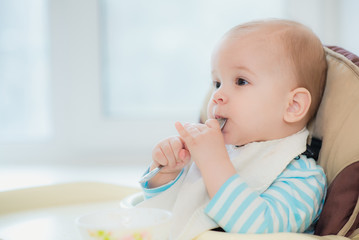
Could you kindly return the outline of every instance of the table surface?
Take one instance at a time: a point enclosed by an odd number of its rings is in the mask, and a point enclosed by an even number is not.
[[[0,215],[0,240],[23,240],[27,239],[46,240],[80,240],[81,237],[75,223],[76,218],[86,214],[103,210],[109,210],[119,208],[119,201],[111,201],[109,202],[89,203],[78,205],[70,205],[47,208],[36,209],[28,211],[21,212],[4,215]]]

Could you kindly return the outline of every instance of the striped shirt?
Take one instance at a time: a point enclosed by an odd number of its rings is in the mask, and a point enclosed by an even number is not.
[[[236,174],[229,178],[207,205],[205,209],[205,213],[227,232],[246,233],[299,232],[311,232],[312,223],[316,221],[321,211],[326,192],[326,178],[322,168],[313,160],[301,154],[300,158],[293,160],[271,185],[267,190],[260,194],[250,189],[246,183],[241,179],[240,175]],[[152,197],[171,187],[175,181],[155,189],[147,189],[145,183],[143,186],[146,197]]]

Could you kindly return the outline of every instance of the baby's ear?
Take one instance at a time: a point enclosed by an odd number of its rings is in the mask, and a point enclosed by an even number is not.
[[[300,87],[293,90],[289,93],[288,99],[287,106],[284,116],[284,121],[288,123],[295,123],[300,121],[305,118],[311,104],[311,95],[309,91],[305,88]]]

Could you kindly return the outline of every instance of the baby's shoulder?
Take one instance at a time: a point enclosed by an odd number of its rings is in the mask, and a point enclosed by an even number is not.
[[[281,177],[300,177],[321,176],[325,176],[323,169],[313,158],[308,158],[307,156],[303,155],[299,155],[299,156],[292,160],[283,172],[282,171]]]

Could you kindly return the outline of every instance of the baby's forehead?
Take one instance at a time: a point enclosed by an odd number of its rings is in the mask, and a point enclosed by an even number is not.
[[[224,36],[224,38],[234,38],[239,40],[247,38],[261,39],[265,39],[271,43],[276,42],[274,43],[279,43],[285,39],[286,38],[286,34],[285,33],[289,30],[288,26],[284,25],[272,24],[259,24],[261,25],[247,26],[238,26],[234,28],[227,32]]]
[[[240,64],[246,64],[249,62],[257,62],[256,66],[261,66],[271,68],[285,72],[292,72],[294,67],[291,63],[291,55],[284,43],[284,39],[281,35],[282,28],[275,26],[260,26],[256,27],[233,29],[225,35],[219,45],[212,54],[212,61],[216,62],[220,56],[224,57],[223,59],[227,57],[227,53],[237,53],[245,57],[235,59],[241,61]]]
[[[280,28],[274,27],[262,27],[239,29],[235,29],[225,34],[220,43],[220,49],[226,49],[230,48],[237,49],[237,46],[245,47],[250,49],[254,48],[262,50],[261,53],[266,54],[283,55],[287,55],[285,48],[285,38],[282,34]]]

